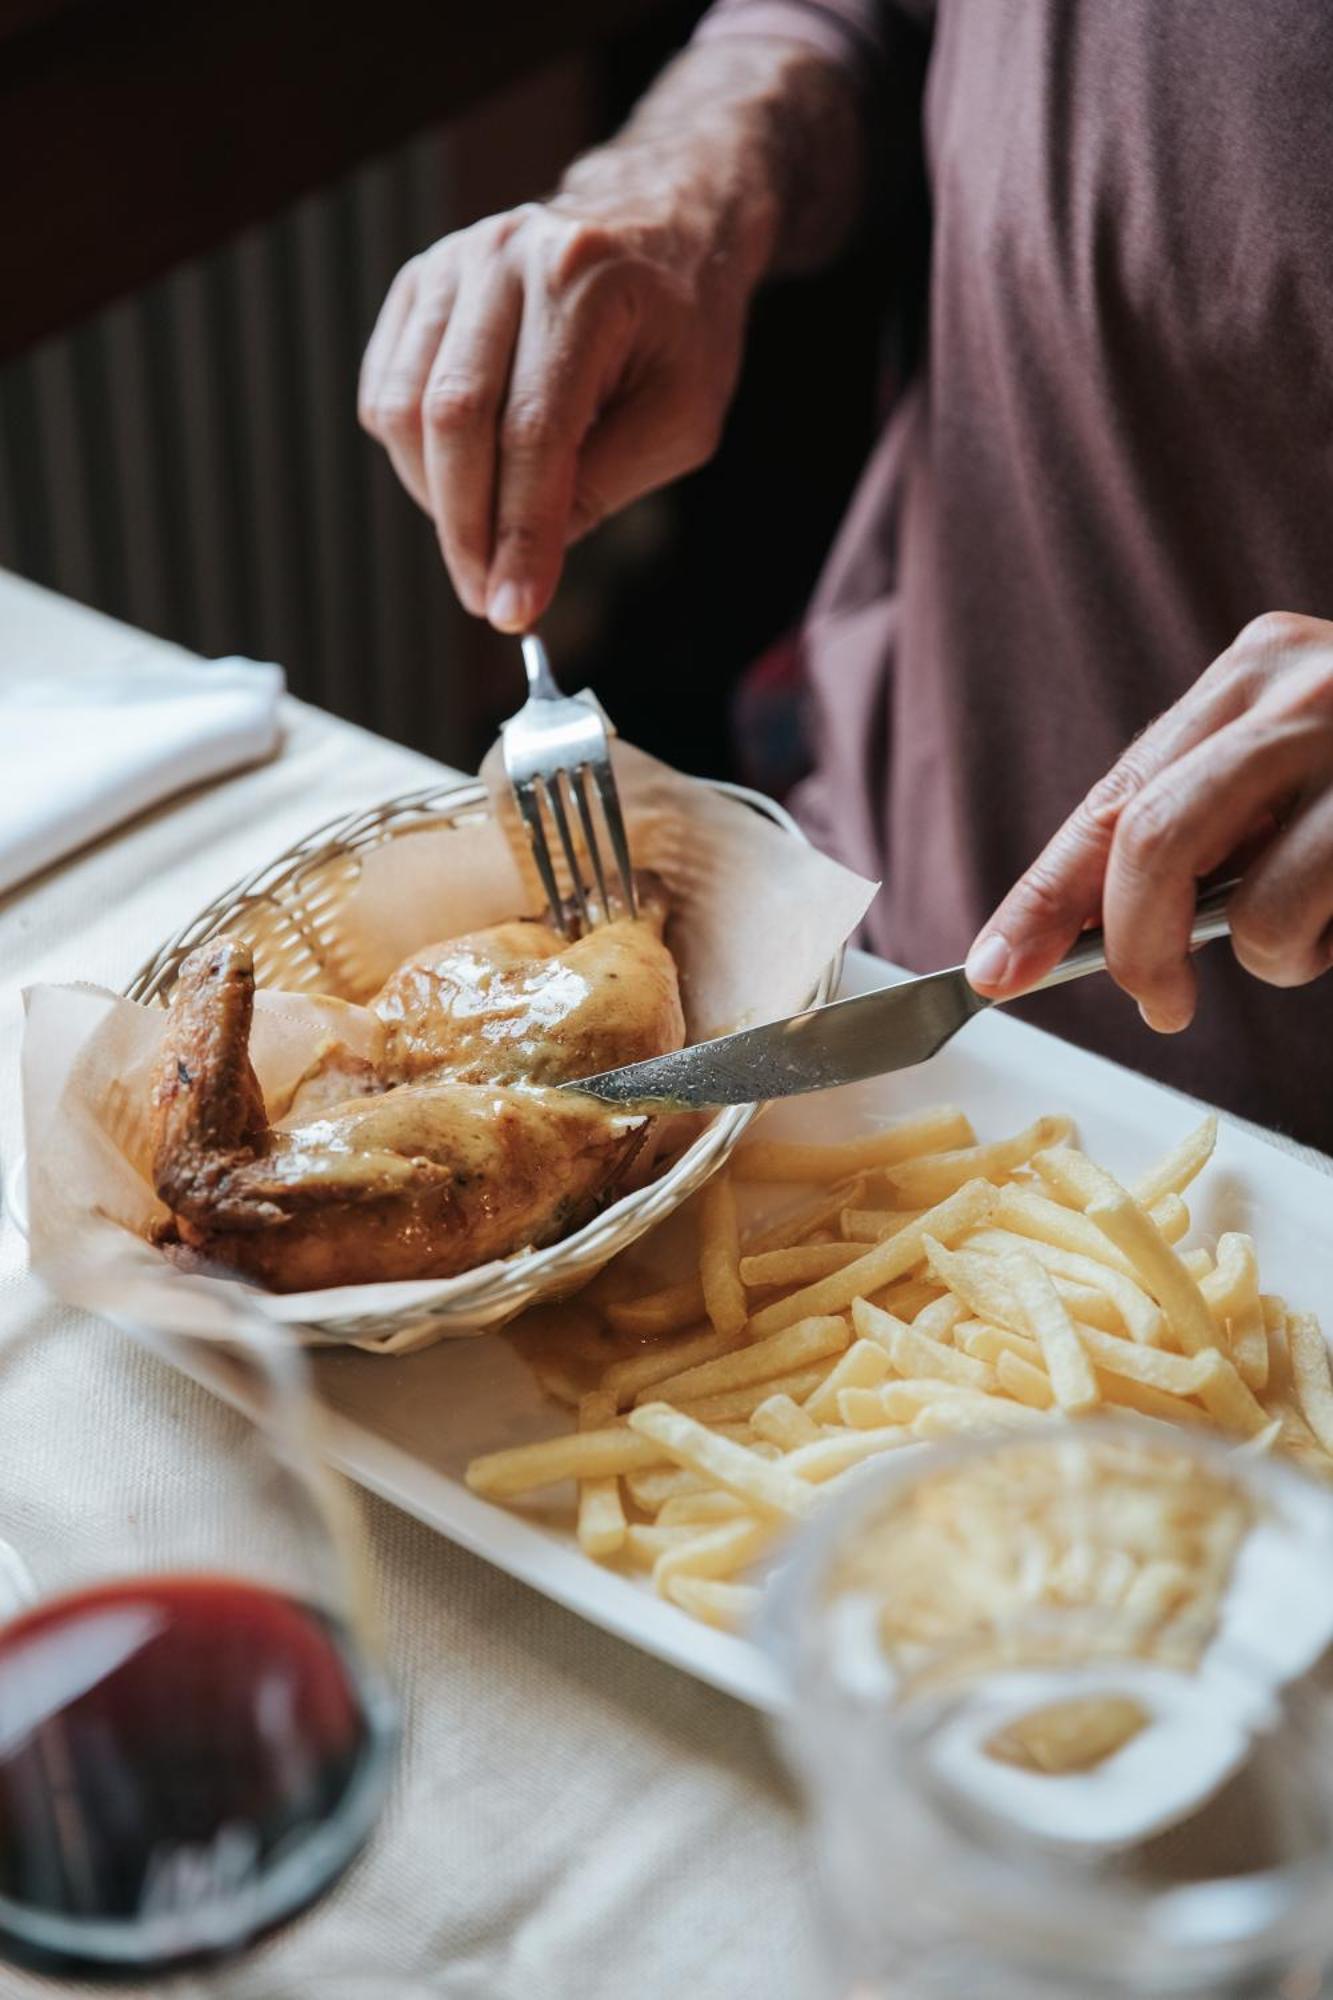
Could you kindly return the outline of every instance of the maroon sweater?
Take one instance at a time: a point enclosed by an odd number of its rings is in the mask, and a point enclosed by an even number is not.
[[[1272,608],[1333,617],[1333,4],[1305,0],[896,0],[932,36],[923,115],[932,227],[924,359],[873,454],[810,613],[803,649],[815,707],[818,768],[803,797],[810,828],[842,860],[885,881],[869,922],[873,945],[916,970],[958,962],[976,927],[1132,736],[1184,691],[1252,616]],[[1200,1015],[1187,1034],[1163,1039],[1143,1027],[1132,1003],[1100,977],[1026,1004],[1032,1019],[1175,1084],[1333,1150],[1333,981],[1281,992],[1252,980],[1221,945],[1202,958]],[[895,0],[719,0],[700,33],[796,36],[850,68],[885,118]]]

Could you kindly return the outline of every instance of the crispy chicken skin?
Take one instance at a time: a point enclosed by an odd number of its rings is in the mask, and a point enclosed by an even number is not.
[[[369,1004],[386,1026],[385,1069],[395,1082],[448,1074],[462,1082],[557,1084],[682,1047],[685,1029],[674,959],[662,939],[669,899],[660,879],[645,873],[638,878],[639,918],[611,922],[570,943],[544,923],[523,919],[425,948],[401,965]]]
[[[681,1045],[684,1031],[674,963],[660,937],[667,903],[659,886],[649,883],[643,919],[610,924],[571,945],[540,923],[517,921],[419,953],[393,975],[371,1005],[386,1025],[384,1055],[373,1080],[358,1075],[340,1101],[328,1102],[338,1058],[281,1124],[270,1128],[248,1050],[255,984],[249,947],[224,937],[190,954],[178,979],[154,1085],[154,1182],[173,1217],[162,1236],[281,1292],[407,1278],[450,1276],[528,1245],[549,1243],[597,1211],[641,1146],[647,1123],[548,1086]]]

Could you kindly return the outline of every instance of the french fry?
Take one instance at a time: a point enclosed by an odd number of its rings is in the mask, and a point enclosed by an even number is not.
[[[885,1209],[873,1210],[846,1208],[841,1213],[839,1222],[841,1237],[850,1242],[878,1242],[889,1238],[918,1217],[920,1209]]]
[[[1001,1260],[1003,1278],[1014,1297],[1024,1323],[1023,1329],[1035,1337],[1041,1348],[1055,1401],[1068,1414],[1079,1414],[1097,1406],[1100,1395],[1093,1367],[1074,1323],[1046,1273],[1036,1261],[1021,1252]]]
[[[1175,1396],[1186,1397],[1200,1394],[1207,1370],[1200,1370],[1198,1356],[1185,1356],[1159,1349],[1143,1347],[1125,1338],[1080,1325],[1077,1330],[1085,1352],[1096,1368],[1131,1381],[1135,1381]]]
[[[856,1430],[881,1429],[909,1426],[919,1410],[929,1402],[951,1398],[987,1400],[979,1392],[935,1378],[889,1379],[876,1387],[847,1389],[839,1392],[836,1414],[847,1428]]]
[[[964,1247],[950,1251],[932,1237],[925,1240],[928,1268],[976,1317],[994,1324],[1013,1327],[1017,1324],[1020,1310],[995,1258],[982,1254],[973,1248],[975,1233]]]
[[[585,1392],[585,1387],[570,1364],[557,1355],[536,1354],[528,1358],[528,1366],[543,1393],[566,1408],[576,1411]]]
[[[1162,1312],[1134,1278],[1100,1258],[1006,1228],[987,1228],[966,1239],[959,1255],[973,1250],[995,1256],[1022,1250],[1036,1259],[1054,1278],[1069,1280],[1088,1291],[1100,1292],[1113,1308],[1116,1317],[1134,1339],[1148,1345],[1160,1345],[1165,1331]],[[1069,1296],[1057,1285],[1068,1304]]]
[[[713,1490],[710,1482],[703,1476],[671,1463],[667,1462],[646,1469],[625,1474],[622,1482],[629,1497],[642,1512],[652,1515],[659,1515],[661,1508],[675,1497],[696,1496]]]
[[[1206,1248],[1196,1247],[1179,1252],[1182,1265],[1195,1280],[1200,1283],[1214,1268],[1214,1260]]]
[[[913,1420],[911,1428],[914,1438],[927,1441],[962,1435],[983,1435],[1050,1421],[1049,1414],[999,1397],[977,1397],[940,1400],[923,1405]]]
[[[781,1377],[841,1352],[851,1341],[849,1321],[840,1315],[825,1315],[803,1320],[762,1341],[756,1341],[662,1379],[639,1394],[637,1400],[690,1401]]]
[[[739,1268],[742,1283],[750,1288],[775,1287],[807,1284],[844,1268],[862,1254],[855,1242],[834,1242],[823,1244],[800,1244],[742,1257]]]
[[[588,1479],[628,1473],[655,1465],[673,1456],[653,1435],[618,1425],[606,1429],[568,1434],[479,1456],[469,1463],[464,1474],[468,1489],[490,1498],[510,1498],[570,1479]]]
[[[1189,1230],[1191,1219],[1188,1207],[1178,1195],[1168,1193],[1147,1210],[1156,1228],[1166,1242],[1175,1245]]]
[[[887,1351],[878,1341],[857,1339],[841,1357],[825,1381],[807,1398],[804,1413],[815,1423],[836,1420],[839,1395],[844,1388],[869,1387],[881,1381],[891,1372],[891,1361]]]
[[[1286,1318],[1287,1343],[1296,1398],[1301,1413],[1318,1443],[1326,1453],[1333,1453],[1333,1380],[1330,1375],[1329,1355],[1318,1321],[1310,1314],[1292,1311]]]
[[[667,1499],[658,1513],[656,1525],[665,1526],[709,1524],[714,1525],[721,1521],[735,1519],[748,1513],[744,1503],[731,1494],[716,1490],[706,1490],[701,1492],[680,1494]]]
[[[733,1155],[732,1170],[738,1180],[750,1182],[819,1182],[842,1179],[879,1168],[894,1166],[921,1154],[970,1145],[976,1138],[970,1123],[958,1108],[947,1106],[922,1112],[860,1139],[825,1146],[762,1140],[742,1147]]]
[[[967,1316],[967,1309],[960,1300],[946,1291],[939,1298],[924,1306],[914,1315],[910,1316],[910,1323],[916,1332],[946,1344],[951,1344],[957,1327]],[[897,1318],[908,1318],[904,1313],[898,1312]]]
[[[1215,1345],[1218,1335],[1204,1297],[1172,1248],[1165,1243],[1148,1216],[1120,1189],[1113,1197],[1094,1201],[1086,1215],[1135,1265],[1140,1283],[1162,1308],[1178,1346],[1186,1353],[1198,1353]]]
[[[896,1206],[922,1209],[934,1206],[975,1178],[1000,1180],[1041,1151],[1053,1146],[1070,1133],[1071,1121],[1064,1117],[1043,1117],[1011,1138],[936,1154],[906,1163],[893,1170],[889,1180]]]
[[[635,1523],[627,1527],[623,1545],[623,1555],[636,1567],[652,1570],[663,1556],[673,1548],[697,1539],[701,1531],[695,1523],[670,1526],[659,1524],[650,1525]]]
[[[1113,1374],[1103,1369],[1095,1369],[1099,1388],[1104,1402],[1109,1405],[1129,1409],[1139,1414],[1172,1424],[1208,1427],[1210,1420],[1206,1412],[1194,1403],[1125,1376]]]
[[[659,1594],[665,1595],[673,1578],[686,1575],[714,1578],[728,1577],[763,1554],[772,1542],[775,1530],[772,1522],[745,1515],[694,1533],[664,1551],[654,1566],[653,1583]]]
[[[1211,1113],[1189,1135],[1144,1173],[1134,1184],[1131,1193],[1140,1206],[1150,1210],[1168,1193],[1181,1194],[1208,1162],[1216,1144],[1218,1119]]]
[[[905,1321],[914,1322],[922,1311],[931,1304],[938,1303],[943,1295],[935,1281],[924,1278],[911,1278],[870,1293],[871,1302]]]
[[[901,1425],[883,1425],[879,1427],[833,1433],[789,1453],[785,1462],[787,1469],[812,1485],[823,1484],[870,1457],[910,1444],[912,1440],[909,1430]],[[868,1392],[847,1391],[849,1395]]]
[[[630,1431],[647,1445],[658,1448],[669,1458],[709,1477],[713,1482],[743,1499],[755,1512],[771,1518],[796,1519],[809,1512],[810,1492],[781,1465],[770,1463],[751,1450],[727,1440],[689,1416],[661,1403],[637,1407],[629,1416]]]
[[[748,1419],[763,1402],[778,1393],[798,1402],[807,1398],[826,1381],[833,1365],[831,1358],[814,1365],[701,1398],[662,1397],[703,1423],[714,1424],[729,1420]]]
[[[1037,1409],[1050,1409],[1056,1400],[1049,1376],[1044,1370],[1011,1351],[1002,1351],[999,1357],[996,1370],[999,1387],[1016,1400]]]
[[[1066,1201],[1085,1211],[1095,1203],[1111,1201],[1126,1193],[1119,1182],[1078,1148],[1070,1145],[1060,1145],[1040,1150],[1033,1155],[1032,1164],[1042,1179]]]
[[[958,1349],[928,1338],[911,1325],[898,1321],[861,1298],[853,1303],[852,1311],[854,1328],[863,1338],[877,1341],[886,1348],[894,1367],[901,1377],[914,1378],[935,1376],[958,1385],[984,1391],[994,1386],[995,1376],[991,1367]]]
[[[721,1336],[711,1329],[611,1363],[605,1373],[601,1385],[621,1407],[630,1402],[643,1390],[671,1377],[744,1346],[743,1335]]]
[[[805,1198],[793,1207],[782,1211],[761,1229],[745,1234],[741,1245],[743,1255],[757,1255],[807,1242],[816,1231],[835,1226],[843,1208],[857,1205],[865,1195],[864,1176],[854,1176],[823,1188],[818,1195]]]
[[[1216,1347],[1199,1353],[1196,1357],[1201,1376],[1198,1394],[1207,1409],[1223,1428],[1254,1436],[1266,1429],[1272,1419],[1243,1381],[1229,1358]]]
[[[624,1543],[627,1523],[621,1498],[619,1478],[613,1474],[584,1479],[580,1482],[576,1530],[579,1546],[591,1557],[603,1559],[615,1553]],[[615,1420],[615,1400],[602,1390],[585,1395],[579,1406],[579,1427],[583,1433],[608,1428]]]
[[[750,1314],[740,1274],[740,1239],[734,1191],[729,1175],[725,1171],[713,1175],[699,1194],[699,1270],[706,1312],[716,1331],[724,1338],[740,1335]]]
[[[1233,1456],[1244,1458],[1266,1456],[1279,1444],[1283,1434],[1284,1427],[1281,1417],[1277,1417],[1262,1431],[1253,1434],[1233,1448]]]
[[[813,1315],[844,1311],[857,1298],[881,1290],[910,1273],[924,1260],[924,1240],[929,1235],[946,1244],[989,1220],[996,1193],[985,1181],[971,1181],[886,1242],[871,1247],[866,1254],[843,1270],[762,1309],[750,1322],[750,1338],[759,1339]]]
[[[1103,1264],[1137,1282],[1135,1267],[1078,1208],[1066,1207],[1030,1185],[1010,1182],[996,1192],[993,1226],[1078,1254]]]
[[[755,1586],[688,1575],[678,1575],[670,1581],[666,1593],[671,1602],[701,1622],[729,1631],[744,1626],[753,1615],[761,1595]]]
[[[776,1444],[785,1451],[802,1444],[817,1441],[820,1435],[820,1427],[808,1411],[787,1394],[771,1393],[751,1414],[750,1420],[752,1428],[758,1437]]]
[[[604,1309],[607,1322],[617,1333],[645,1337],[673,1333],[695,1324],[704,1317],[705,1309],[702,1282],[697,1278],[691,1278],[636,1298],[610,1301]]]
[[[1222,1342],[1248,1387],[1262,1392],[1268,1381],[1270,1363],[1269,1342],[1259,1298],[1257,1260],[1252,1239],[1243,1233],[1227,1232],[1218,1239],[1216,1267],[1199,1281],[1199,1288],[1223,1336]]]
[[[1028,1335],[1015,1332],[1007,1328],[999,1328],[980,1320],[964,1321],[956,1330],[956,1344],[965,1352],[996,1367],[1002,1353],[1007,1351],[1035,1366],[1044,1366],[1040,1345]]]

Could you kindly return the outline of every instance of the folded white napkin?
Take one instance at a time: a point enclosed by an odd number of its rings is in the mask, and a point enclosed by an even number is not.
[[[161,800],[183,789],[271,755],[279,738],[278,705],[284,683],[280,668],[236,658],[205,662],[148,653],[63,671],[0,660],[0,893]]]

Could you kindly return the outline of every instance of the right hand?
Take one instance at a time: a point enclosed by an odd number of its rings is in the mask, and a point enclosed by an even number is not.
[[[636,193],[632,173],[611,176],[610,198],[579,199],[577,184],[545,204],[529,204],[446,237],[403,267],[389,291],[363,361],[359,401],[360,422],[386,447],[402,484],[435,521],[443,556],[464,606],[505,631],[523,632],[537,620],[554,594],[568,544],[633,499],[704,463],[715,448],[739,368],[745,317],[754,283],[745,259],[725,255],[705,205],[684,194],[663,216],[660,196]]]

